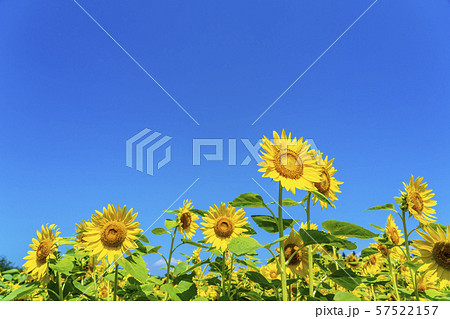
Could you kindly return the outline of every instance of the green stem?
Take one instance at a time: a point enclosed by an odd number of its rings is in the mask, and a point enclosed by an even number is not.
[[[228,277],[228,297],[232,296],[231,295],[232,280],[233,266],[234,256],[235,255],[231,254],[230,271]]]
[[[93,265],[92,267],[94,287],[94,300],[97,301],[98,299],[97,283],[96,272],[95,274],[96,266],[96,257],[94,256],[93,255],[92,260]],[[89,269],[89,265],[88,263],[88,267]]]
[[[221,280],[222,296],[225,296],[226,292],[225,287],[225,265],[226,267],[225,261],[226,255],[226,251],[224,251],[222,257],[222,265]]]
[[[406,216],[405,211],[402,211],[402,219],[405,237],[405,241],[406,257],[408,262],[411,262],[411,258],[409,250],[409,236],[407,231],[406,220]],[[416,273],[410,268],[411,277],[412,279],[415,292],[416,301],[420,301],[417,286]]]
[[[59,272],[57,272],[58,286],[58,292],[60,301],[63,301],[64,300],[63,293],[61,278],[61,273]]]
[[[280,241],[280,271],[282,286],[282,295],[283,301],[287,301],[287,297],[286,274],[285,254],[284,247],[284,241]],[[281,182],[279,182],[278,211],[278,222],[279,238],[282,238],[284,236],[282,212],[282,187]]]
[[[170,281],[170,275],[171,263],[173,251],[173,247],[176,234],[177,228],[175,227],[172,235],[171,244],[170,248],[168,261],[166,261],[167,265],[166,282],[167,283],[171,282]]]
[[[309,295],[312,297],[314,293],[313,271],[313,258],[311,245],[309,245],[308,248],[308,261],[309,291]],[[308,192],[307,207],[306,211],[307,217],[307,230],[309,231],[311,228],[310,206],[311,204],[311,194],[312,193]]]
[[[390,257],[390,252],[388,248],[387,251],[387,256],[389,268],[390,275],[392,280],[393,288],[394,286],[394,291],[396,296],[396,300],[399,301],[400,301],[400,299],[397,285],[396,274],[394,273]]]
[[[116,261],[115,267],[115,271],[114,288],[113,297],[113,301],[116,301],[117,299],[117,294],[118,278],[118,268],[119,266],[117,262]]]

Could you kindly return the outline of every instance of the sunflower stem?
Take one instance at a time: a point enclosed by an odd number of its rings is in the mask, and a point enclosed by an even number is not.
[[[390,275],[392,280],[392,285],[393,283],[394,290],[396,297],[396,301],[400,301],[400,298],[397,285],[396,274],[394,273],[392,265],[390,256],[390,252],[388,248],[387,249],[387,256],[389,268]]]
[[[402,210],[402,219],[405,237],[405,241],[406,257],[408,262],[411,262],[411,256],[409,250],[409,236],[407,230],[406,220],[406,216],[405,211]],[[415,292],[416,301],[420,301],[417,286],[416,272],[412,269],[410,268],[411,277],[412,279]]]
[[[309,291],[309,295],[312,297],[314,294],[313,272],[313,260],[312,249],[310,245],[306,248],[308,248],[308,263]],[[311,202],[311,192],[308,192],[307,207],[306,211],[307,217],[307,230],[309,231],[311,228],[310,206]]]
[[[62,282],[61,278],[61,274],[58,270],[57,274],[58,286],[58,288],[59,300],[62,301],[64,300],[63,293],[62,285],[61,280]]]
[[[230,269],[230,271],[228,277],[228,297],[232,296],[231,295],[232,279],[233,268],[234,256],[235,255],[231,254]]]
[[[94,284],[94,300],[97,301],[98,297],[97,284],[97,280],[95,272],[96,261],[96,257],[94,255],[92,258],[93,267],[92,268]],[[88,263],[88,267],[89,269],[89,265]]]
[[[286,270],[284,245],[284,241],[280,241],[280,271],[282,286],[282,295],[283,301],[287,301],[287,293],[286,274]],[[284,235],[282,212],[282,187],[281,182],[279,182],[279,186],[278,207],[278,222],[279,238],[282,238]]]
[[[225,283],[225,269],[226,263],[225,265],[226,255],[226,251],[224,251],[222,257],[222,265],[221,280],[222,296],[225,296],[226,292]]]
[[[113,301],[116,301],[117,299],[117,294],[118,278],[118,268],[119,266],[117,262],[115,264],[115,271],[114,288],[113,297]]]
[[[176,234],[177,228],[175,227],[172,235],[171,244],[170,248],[168,261],[166,262],[167,264],[166,282],[166,283],[170,283],[170,271],[171,267],[172,255],[174,250],[173,249],[174,242]]]

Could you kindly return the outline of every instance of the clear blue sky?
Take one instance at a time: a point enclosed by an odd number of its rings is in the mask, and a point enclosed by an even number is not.
[[[313,222],[318,223],[328,219],[349,221],[370,228],[369,224],[385,225],[386,213],[364,212],[367,207],[391,202],[412,174],[424,177],[436,194],[439,223],[450,224],[449,171],[445,163],[449,157],[450,83],[450,2],[446,0],[380,0],[254,125],[250,125],[373,1],[163,1],[78,1],[198,122],[198,126],[72,1],[32,1],[2,0],[0,4],[0,235],[0,253],[21,266],[34,233],[42,224],[56,223],[64,236],[72,236],[77,223],[108,204],[126,204],[139,212],[138,220],[145,230],[195,179],[200,179],[172,208],[180,207],[187,197],[200,209],[231,200],[243,192],[258,192],[271,201],[251,178],[275,195],[277,187],[258,173],[255,160],[247,166],[228,166],[226,162],[204,162],[199,166],[192,166],[192,138],[247,138],[255,142],[261,137],[284,128],[298,137],[312,138],[324,153],[336,158],[337,179],[344,181],[336,209],[322,211],[316,206],[313,212]],[[172,161],[152,177],[125,166],[125,141],[145,127],[171,136]],[[305,220],[305,213],[298,207],[288,210],[294,217]],[[148,233],[153,245],[168,244],[162,238]],[[238,163],[247,155],[241,143],[238,150]],[[258,209],[247,209],[247,216],[264,213]],[[272,240],[275,236],[257,235],[261,242]],[[361,241],[358,250],[367,246],[369,241]],[[152,256],[149,265],[158,259]],[[163,225],[162,218],[155,226]]]

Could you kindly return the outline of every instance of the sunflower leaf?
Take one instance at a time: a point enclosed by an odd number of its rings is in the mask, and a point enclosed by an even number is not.
[[[309,230],[299,229],[299,234],[303,241],[303,245],[305,246],[317,244],[324,244],[336,247],[345,249],[352,250],[356,249],[358,247],[354,243],[344,239],[339,238],[331,234],[327,233],[323,231],[313,230]]]
[[[318,191],[314,190],[307,190],[310,192],[314,195],[322,202],[326,203],[332,207],[335,208],[334,202],[333,204],[325,195],[324,195]]]
[[[356,287],[360,285],[362,281],[362,278],[357,275],[351,270],[347,268],[348,269],[340,269],[336,271],[329,275],[329,278],[339,285],[348,290],[353,291]]]
[[[333,299],[335,301],[360,301],[361,299],[351,293],[344,291],[341,291],[337,292]]]
[[[281,242],[279,241],[283,241],[289,237],[289,235],[286,235],[284,236],[280,238],[279,238],[273,242],[263,245],[264,248],[269,248],[275,244]]]
[[[73,262],[73,258],[71,257],[67,257],[65,258],[60,260],[55,264],[49,263],[49,267],[54,270],[66,275],[69,275],[72,270],[74,265]]]
[[[189,210],[191,211],[189,212],[191,212],[202,217],[204,217],[208,215],[209,213],[210,212],[198,209],[193,208]]]
[[[263,247],[257,240],[251,237],[237,237],[232,239],[228,245],[228,249],[236,255],[244,255],[249,253],[253,253],[255,250]]]
[[[266,206],[261,196],[255,193],[245,193],[240,195],[232,201],[229,204],[235,207],[253,207],[257,208]]]
[[[157,227],[158,228],[154,228],[152,231],[153,234],[158,235],[167,234],[171,232],[169,232],[165,229],[161,227]]]
[[[181,240],[184,244],[188,244],[193,246],[202,248],[207,249],[211,248],[210,247],[205,245],[203,245],[189,239],[186,239],[182,238]]]
[[[351,223],[333,220],[329,220],[322,223],[321,225],[332,234],[336,236],[342,236],[356,238],[365,239],[377,237],[378,235],[360,226]]]
[[[142,256],[134,254],[134,255],[129,256],[126,258],[121,258],[117,261],[120,266],[129,274],[142,283],[144,283],[146,280],[148,276],[148,271],[146,267],[146,264]]]
[[[287,207],[299,205],[303,202],[298,202],[294,200],[289,198],[284,198],[286,199],[282,199],[282,206],[285,206]],[[266,205],[268,205],[279,204],[275,202],[271,202]]]
[[[277,220],[271,216],[265,215],[252,215],[251,217],[256,223],[259,227],[266,231],[270,233],[278,233],[278,220]],[[283,219],[283,230],[287,229],[288,227],[292,227],[294,224],[298,222],[298,220],[294,219]]]
[[[376,206],[366,209],[366,211],[378,210],[391,211],[398,212],[395,209],[394,205],[390,203],[382,205],[379,206]]]
[[[251,271],[247,271],[245,274],[249,279],[250,280],[254,282],[259,284],[264,287],[270,287],[271,285],[271,283],[259,272]]]
[[[32,282],[32,283],[24,285],[15,290],[1,300],[2,301],[10,301],[29,295],[35,291],[38,287],[38,283]]]
[[[362,258],[370,256],[379,252],[379,250],[375,248],[373,248],[367,247],[369,248],[364,248],[361,252],[361,256]]]
[[[178,226],[180,222],[168,219],[166,219],[164,224],[167,230],[173,229],[174,228]]]

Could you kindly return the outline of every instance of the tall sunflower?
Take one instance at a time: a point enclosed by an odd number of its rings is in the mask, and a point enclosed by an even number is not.
[[[330,201],[336,201],[337,199],[336,193],[341,193],[339,185],[343,184],[343,182],[339,181],[333,176],[337,171],[333,166],[334,158],[329,160],[327,155],[323,160],[323,153],[319,151],[312,150],[312,153],[321,168],[321,180],[314,183],[315,188],[322,194],[326,196]],[[327,203],[322,202],[315,196],[313,196],[314,205],[319,201],[322,208],[327,209]]]
[[[27,260],[24,265],[25,272],[31,274],[31,277],[39,281],[46,282],[50,279],[48,260],[56,258],[55,253],[57,250],[58,242],[60,238],[59,235],[60,233],[54,224],[47,226],[41,226],[41,232],[37,231],[37,239],[33,238],[30,246],[32,250],[28,251],[28,255],[23,258]]]
[[[295,194],[296,189],[315,189],[314,183],[321,182],[321,169],[309,151],[310,145],[300,137],[299,141],[295,138],[291,140],[291,134],[287,137],[284,128],[280,137],[277,132],[273,131],[273,136],[274,142],[270,141],[267,137],[263,136],[263,142],[261,146],[266,153],[262,153],[261,157],[263,161],[257,164],[263,167],[258,170],[263,173],[263,177],[269,177],[276,181],[280,181],[282,186]]]
[[[436,273],[439,278],[443,280],[450,281],[450,224],[447,228],[447,235],[439,225],[436,230],[429,226],[424,226],[424,232],[417,230],[418,234],[425,240],[413,240],[412,246],[418,249],[418,255],[424,264],[420,269],[431,274]]]
[[[434,215],[437,213],[431,207],[436,205],[438,203],[434,200],[430,200],[434,195],[431,189],[427,189],[428,185],[424,182],[422,183],[424,177],[419,177],[415,179],[412,175],[410,179],[408,186],[403,182],[406,192],[401,192],[403,196],[406,200],[407,207],[411,215],[421,223],[426,225],[430,222],[434,222],[436,217]]]
[[[290,235],[284,242],[284,248],[285,260],[288,261],[295,252],[294,258],[293,256],[286,268],[288,273],[299,276],[303,277],[307,276],[308,272],[308,257],[307,248],[305,247],[298,251],[299,248],[303,246],[303,242],[298,233],[294,231],[291,231]]]
[[[87,225],[83,238],[86,242],[85,249],[91,251],[91,255],[99,255],[99,259],[108,258],[109,263],[113,263],[116,259],[121,257],[124,253],[129,254],[129,251],[137,248],[135,241],[142,230],[137,227],[141,224],[134,221],[138,213],[133,214],[133,208],[128,211],[125,205],[121,209],[119,205],[117,211],[114,206],[108,204],[108,208],[103,207],[103,213],[96,211],[96,215],[92,215],[92,222]]]
[[[400,245],[405,241],[402,237],[402,233],[396,225],[395,221],[392,215],[390,214],[387,218],[387,225],[385,229],[386,234],[391,242],[396,245]]]
[[[216,206],[210,208],[208,215],[203,218],[205,222],[200,224],[204,226],[202,230],[206,238],[206,243],[212,243],[214,247],[221,249],[223,253],[227,248],[230,241],[234,238],[242,235],[247,230],[242,227],[247,224],[247,217],[244,217],[245,211],[242,209],[235,211],[235,207],[221,203],[220,208]]]
[[[86,229],[87,225],[88,227],[89,222],[85,221],[80,221],[80,222],[75,224],[76,226],[76,240],[75,240],[77,243],[76,247],[81,248],[83,248],[86,243],[86,241],[84,240]]]
[[[193,207],[190,200],[185,200],[182,207],[177,215],[177,220],[179,223],[178,230],[184,237],[189,239],[193,237],[196,231],[199,226],[194,222],[200,218],[191,211]]]

